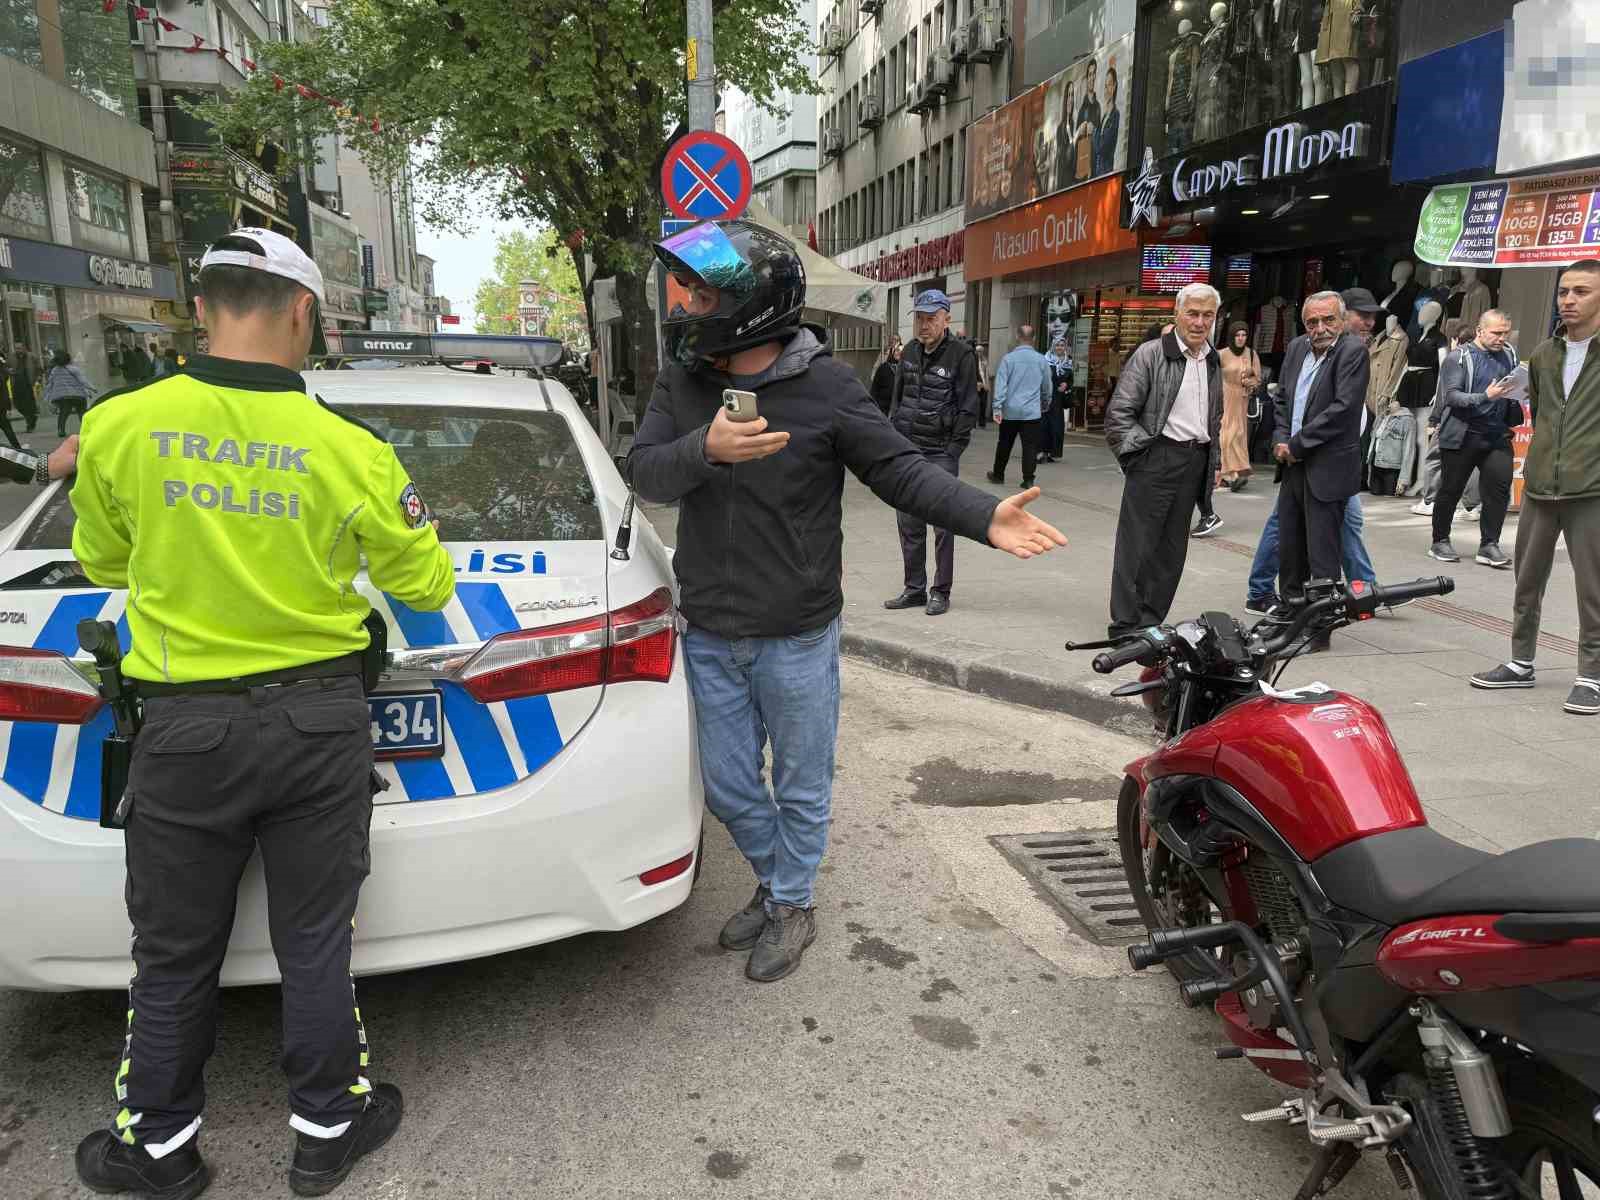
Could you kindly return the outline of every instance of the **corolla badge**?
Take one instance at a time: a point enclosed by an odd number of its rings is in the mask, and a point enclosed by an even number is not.
[[[574,609],[598,606],[600,602],[598,596],[589,594],[585,595],[556,597],[544,600],[525,601],[514,606],[516,612],[538,612]]]

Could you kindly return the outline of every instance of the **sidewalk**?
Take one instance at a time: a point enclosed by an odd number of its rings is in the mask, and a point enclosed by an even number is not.
[[[1493,693],[1470,689],[1466,676],[1508,657],[1512,576],[1473,564],[1477,527],[1458,522],[1453,538],[1465,561],[1453,566],[1427,558],[1429,519],[1409,513],[1412,501],[1364,496],[1368,543],[1381,583],[1449,573],[1458,581],[1455,592],[1335,633],[1332,651],[1294,661],[1283,678],[1290,685],[1320,680],[1368,700],[1383,711],[1433,821],[1448,834],[1490,850],[1555,836],[1600,835],[1600,719],[1567,715],[1560,709],[1576,669],[1576,604],[1571,566],[1561,548],[1546,597],[1536,690]],[[1063,642],[1104,638],[1121,475],[1101,439],[1081,435],[1070,438],[1063,461],[1037,468],[1044,494],[1032,509],[1067,534],[1070,546],[1026,563],[958,539],[951,612],[935,619],[918,610],[887,612],[881,602],[900,592],[902,577],[894,513],[850,475],[845,489],[845,651],[875,664],[999,699],[1067,713],[1129,733],[1148,734],[1149,722],[1139,702],[1112,698],[1109,691],[1128,677],[1094,675],[1088,653],[1067,653]],[[1269,468],[1261,468],[1243,493],[1217,492],[1214,506],[1226,525],[1209,539],[1193,540],[1171,617],[1176,620],[1219,609],[1242,617],[1249,562],[1275,496]],[[993,427],[977,431],[962,464],[961,478],[997,495],[1007,491],[983,481],[994,454]],[[652,509],[652,519],[671,545],[675,513]],[[1501,540],[1509,548],[1515,541],[1514,515]],[[1015,454],[1007,477],[1014,485],[1021,471]]]

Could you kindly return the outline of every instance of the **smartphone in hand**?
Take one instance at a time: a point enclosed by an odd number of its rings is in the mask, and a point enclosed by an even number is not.
[[[758,418],[757,397],[753,391],[728,388],[723,391],[723,406],[729,420],[740,422],[754,421]]]

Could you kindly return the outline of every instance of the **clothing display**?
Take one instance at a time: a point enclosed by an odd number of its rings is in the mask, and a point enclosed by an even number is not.
[[[1397,397],[1404,408],[1415,409],[1432,406],[1437,390],[1441,350],[1446,349],[1446,341],[1437,328],[1432,328],[1408,348],[1406,355],[1406,371]]]
[[[1280,20],[1289,37],[1293,40],[1295,53],[1308,53],[1315,50],[1319,39],[1325,5],[1324,0],[1285,0]]]
[[[1440,304],[1441,314],[1445,309],[1450,296],[1450,289],[1442,284],[1433,284],[1420,288],[1412,303],[1412,311],[1409,317],[1402,318],[1408,333],[1416,340],[1422,336],[1421,313],[1424,306],[1431,302]]]
[[[1403,284],[1393,287],[1380,303],[1386,314],[1398,319],[1402,328],[1408,328],[1412,320],[1414,301],[1422,289],[1413,277],[1407,279]]]
[[[1200,48],[1194,135],[1197,142],[1215,140],[1232,132],[1235,118],[1230,108],[1234,100],[1234,71],[1228,60],[1229,39],[1226,22],[1216,25],[1205,35]]]
[[[1169,152],[1183,149],[1192,142],[1195,108],[1195,89],[1199,74],[1201,35],[1192,31],[1179,35],[1176,44],[1168,56],[1168,79],[1165,113],[1168,133],[1167,148]]]
[[[1490,289],[1479,279],[1469,287],[1462,282],[1451,295],[1446,307],[1447,315],[1460,318],[1463,322],[1463,329],[1470,333],[1475,331],[1481,316],[1493,306]]]
[[[1358,58],[1357,24],[1361,11],[1360,0],[1328,0],[1323,12],[1316,48],[1316,65],[1322,65]]]
[[[1385,334],[1374,339],[1369,348],[1369,381],[1366,405],[1370,415],[1376,417],[1383,414],[1389,402],[1395,399],[1408,362],[1409,339],[1403,330],[1397,330],[1392,334]]]
[[[1288,343],[1295,336],[1294,310],[1283,297],[1277,296],[1259,308],[1254,315],[1254,326],[1255,330],[1252,346],[1260,354],[1283,354]]]

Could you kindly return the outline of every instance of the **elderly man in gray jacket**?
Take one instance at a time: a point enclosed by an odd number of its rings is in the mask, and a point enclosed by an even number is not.
[[[1125,476],[1114,554],[1109,631],[1112,638],[1165,621],[1183,572],[1189,539],[1188,516],[1200,496],[1208,471],[1214,480],[1220,468],[1218,441],[1222,410],[1222,378],[1219,358],[1210,341],[1220,303],[1219,293],[1207,284],[1190,284],[1177,293],[1175,328],[1137,348],[1127,360],[1106,414],[1105,434]]]

